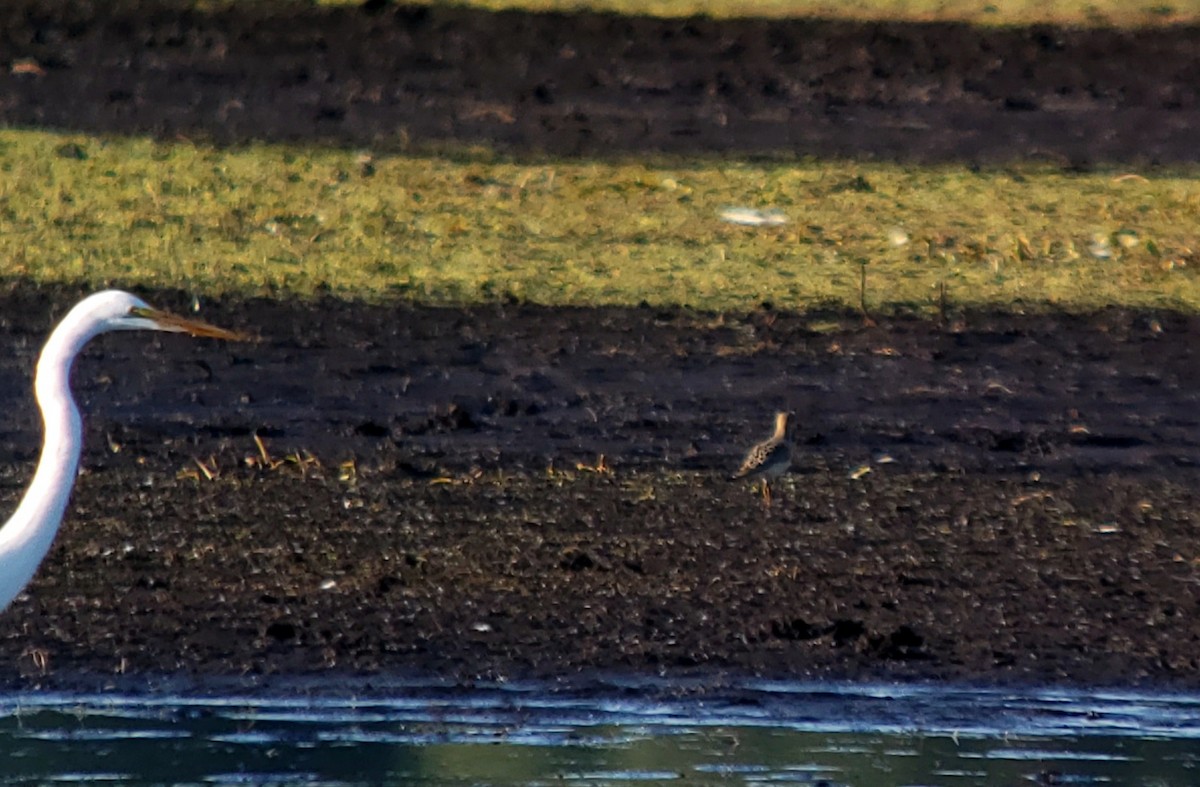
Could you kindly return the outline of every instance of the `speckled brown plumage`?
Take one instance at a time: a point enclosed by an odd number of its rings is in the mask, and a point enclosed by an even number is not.
[[[791,447],[786,438],[787,413],[778,411],[775,415],[775,424],[773,433],[769,438],[753,446],[746,455],[740,467],[732,476],[731,480],[743,479],[762,480],[764,499],[769,503],[770,498],[769,481],[782,475],[789,469],[791,462]]]

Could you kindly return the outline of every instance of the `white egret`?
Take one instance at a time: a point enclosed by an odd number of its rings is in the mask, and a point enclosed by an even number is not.
[[[76,305],[53,330],[41,352],[35,375],[35,397],[43,418],[44,434],[41,456],[33,478],[17,509],[0,530],[0,610],[5,609],[30,581],[50,548],[64,514],[76,475],[82,447],[82,426],[81,417],[70,390],[70,372],[74,359],[90,339],[104,332],[123,330],[155,330],[186,333],[196,336],[229,339],[241,338],[238,334],[154,309],[136,296],[120,291],[110,290],[91,295]]]

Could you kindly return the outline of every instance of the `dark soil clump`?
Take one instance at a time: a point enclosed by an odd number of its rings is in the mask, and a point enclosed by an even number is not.
[[[10,685],[66,686],[127,681],[129,675],[236,676],[434,674],[456,679],[567,676],[605,669],[820,677],[1200,685],[1200,525],[1195,480],[1200,453],[1195,317],[1113,311],[1082,316],[969,316],[954,330],[911,319],[865,328],[851,315],[836,332],[816,332],[807,317],[780,311],[719,319],[682,311],[487,306],[467,310],[367,306],[330,300],[314,304],[212,303],[202,317],[262,335],[259,343],[231,345],[159,334],[102,337],[76,366],[76,390],[89,413],[88,447],[69,519],[30,592],[5,612],[0,645]],[[30,473],[38,436],[27,380],[45,327],[79,294],[15,288],[0,296],[3,367],[0,490],[11,507]],[[750,487],[725,480],[747,445],[765,434],[775,408],[793,410],[797,460],[766,511]],[[159,292],[156,304],[185,308],[185,299]]]

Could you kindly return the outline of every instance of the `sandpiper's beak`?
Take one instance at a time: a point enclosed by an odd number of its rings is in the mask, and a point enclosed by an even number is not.
[[[129,311],[132,316],[150,321],[160,330],[186,333],[193,336],[237,341],[248,340],[248,336],[211,325],[202,321],[187,319],[171,313],[151,308],[135,307]]]

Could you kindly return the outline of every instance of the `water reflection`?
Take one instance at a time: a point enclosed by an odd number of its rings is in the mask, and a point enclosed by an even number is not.
[[[571,690],[544,685],[502,685],[469,689],[409,684],[374,690],[371,698],[323,697],[308,686],[309,696],[130,697],[29,694],[0,697],[0,782],[103,781],[110,783],[293,784],[545,785],[738,784],[787,783],[892,787],[899,785],[1111,784],[1183,787],[1200,783],[1200,696],[1121,693],[1023,692],[887,686],[836,686],[756,682],[711,690],[681,683],[618,680]]]

